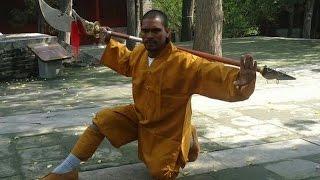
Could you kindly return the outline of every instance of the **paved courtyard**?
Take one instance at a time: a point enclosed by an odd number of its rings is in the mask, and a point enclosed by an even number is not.
[[[183,179],[256,180],[265,179],[320,179],[320,53],[320,41],[277,38],[257,38],[228,39],[224,40],[224,55],[230,57],[239,57],[242,52],[251,52],[260,63],[287,73],[298,79],[293,81],[268,81],[258,75],[256,90],[249,100],[232,103],[219,101],[196,95],[192,96],[193,122],[197,128],[201,145],[201,155],[196,162],[188,164],[181,172],[178,178]],[[132,103],[130,79],[119,76],[106,67],[86,67],[66,67],[58,78],[52,80],[36,79],[36,78],[20,81],[2,82],[0,88],[0,179],[35,179],[49,172],[65,158],[79,136],[90,123],[94,113],[103,107],[107,107]],[[80,164],[80,179],[150,179],[146,167],[137,159],[137,143],[133,142],[118,149],[113,148],[108,141],[104,141],[90,161]],[[92,49],[83,46],[83,52],[87,52],[85,58],[99,58],[103,49]]]

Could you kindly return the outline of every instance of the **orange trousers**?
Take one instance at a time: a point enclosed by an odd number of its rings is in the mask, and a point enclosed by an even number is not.
[[[109,108],[103,109],[97,113],[93,120],[93,124],[97,126],[97,130],[91,127],[88,127],[79,139],[74,147],[71,152],[74,155],[83,161],[89,159],[94,153],[104,138],[105,137],[109,140],[112,145],[117,148],[130,142],[138,139],[138,118],[137,118],[132,104],[127,106],[122,106],[110,109]],[[178,176],[180,167],[180,163],[179,159],[174,168],[166,167],[157,167],[153,166],[153,169],[148,169],[154,179],[161,180],[174,179]]]

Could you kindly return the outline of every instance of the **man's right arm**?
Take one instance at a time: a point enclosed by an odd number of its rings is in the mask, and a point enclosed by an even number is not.
[[[118,42],[116,40],[110,39],[110,35],[106,34],[105,40],[106,44],[107,45],[103,54],[100,61],[100,64],[104,65],[110,68],[123,75],[127,76],[131,76],[131,70],[129,62],[131,53],[131,51],[127,49],[125,45]]]

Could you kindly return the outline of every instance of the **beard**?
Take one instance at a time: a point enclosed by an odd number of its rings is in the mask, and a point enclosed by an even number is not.
[[[145,41],[144,44],[145,48],[149,51],[156,51],[160,49],[160,46],[158,42],[153,40],[148,40],[150,41]]]

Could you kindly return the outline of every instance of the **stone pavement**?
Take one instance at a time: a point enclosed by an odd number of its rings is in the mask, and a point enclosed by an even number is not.
[[[304,46],[304,50],[293,55],[288,53],[288,59],[272,59],[280,56],[283,51],[273,52],[268,59],[267,55],[261,55],[256,59],[263,58],[262,62],[270,65],[280,61],[282,65],[276,68],[296,77],[296,81],[266,81],[259,75],[257,81],[256,90],[250,99],[242,102],[229,103],[210,99],[196,95],[192,98],[193,116],[193,123],[197,126],[201,148],[201,154],[198,160],[187,165],[179,175],[180,179],[258,180],[263,179],[273,180],[288,179],[320,179],[320,81],[320,45],[319,41],[291,40]],[[27,81],[8,82],[0,84],[0,179],[34,179],[49,172],[65,158],[79,136],[90,122],[94,113],[103,107],[114,106],[132,102],[130,79],[118,76],[109,69],[101,67],[70,67],[64,69],[63,74],[55,80],[31,79]],[[80,166],[80,179],[150,179],[146,167],[137,159],[137,143],[133,142],[118,149],[113,148],[108,141],[104,141],[92,158]],[[281,38],[264,38],[248,39],[225,40],[231,50],[226,49],[223,53],[232,55],[233,51],[232,46],[241,43],[248,46],[248,51],[258,55],[261,51],[254,42],[259,41],[276,43],[281,47],[290,43],[286,40]],[[308,61],[288,65],[297,58],[305,57]],[[95,55],[102,51],[95,50]]]

